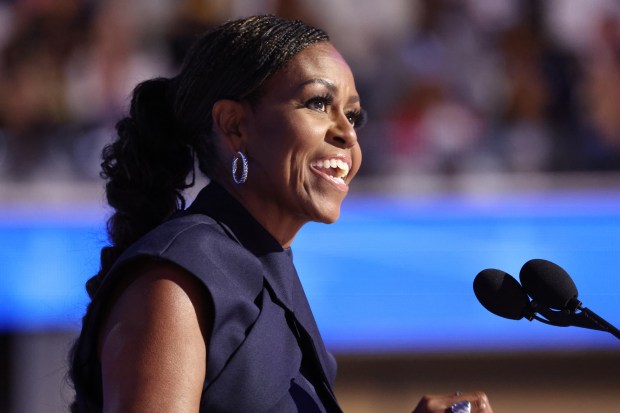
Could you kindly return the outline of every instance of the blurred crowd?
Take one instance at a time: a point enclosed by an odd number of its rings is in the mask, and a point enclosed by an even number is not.
[[[620,170],[620,3],[616,0],[131,0],[0,0],[0,180],[25,181],[39,179],[98,180],[100,149],[113,138],[115,121],[125,112],[131,90],[141,79],[174,74],[193,39],[201,32],[228,19],[258,13],[269,13],[291,18],[301,18],[327,30],[353,68],[364,107],[369,111],[369,124],[359,132],[364,150],[365,175],[426,173],[600,171]]]

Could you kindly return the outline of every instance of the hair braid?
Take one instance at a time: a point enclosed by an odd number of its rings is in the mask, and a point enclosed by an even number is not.
[[[142,82],[134,91],[129,116],[119,121],[116,126],[118,137],[116,141],[104,148],[101,176],[106,180],[106,194],[108,203],[115,211],[108,221],[107,229],[112,246],[104,247],[101,253],[101,270],[97,275],[89,280],[86,287],[91,298],[96,291],[101,277],[110,267],[119,255],[132,243],[185,204],[182,191],[191,185],[187,183],[187,177],[194,165],[192,149],[177,134],[170,104],[170,79],[158,78]]]

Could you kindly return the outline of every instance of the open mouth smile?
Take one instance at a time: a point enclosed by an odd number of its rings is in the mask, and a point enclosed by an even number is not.
[[[322,176],[334,183],[342,190],[348,189],[348,185],[345,183],[350,170],[350,166],[349,162],[343,159],[334,157],[311,162],[311,167]]]

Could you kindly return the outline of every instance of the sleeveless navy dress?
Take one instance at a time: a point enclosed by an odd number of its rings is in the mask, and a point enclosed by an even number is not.
[[[206,375],[199,412],[220,413],[268,412],[279,413],[318,413],[341,412],[332,391],[336,372],[335,359],[326,350],[293,263],[290,249],[284,249],[238,202],[215,182],[203,189],[189,208],[147,234],[124,253],[105,277],[84,318],[82,331],[74,349],[73,370],[76,377],[76,400],[79,412],[100,412],[102,407],[101,369],[97,356],[97,338],[105,308],[122,273],[121,268],[142,256],[174,262],[202,281],[212,298],[214,317],[208,350]]]

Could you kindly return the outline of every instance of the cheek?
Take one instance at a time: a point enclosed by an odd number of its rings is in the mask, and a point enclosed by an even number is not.
[[[352,152],[352,156],[353,164],[352,173],[351,177],[354,177],[357,173],[361,167],[363,157],[361,148],[358,143],[353,150]]]
[[[278,148],[278,151],[288,156],[293,165],[297,162],[304,163],[309,162],[312,155],[323,144],[325,131],[320,126],[307,122],[298,121],[297,123],[284,125],[278,133],[277,143],[274,139],[274,146]]]
[[[249,147],[262,165],[272,173],[279,170],[285,173],[279,175],[290,180],[302,179],[312,160],[313,155],[323,144],[326,132],[324,124],[304,115],[300,112],[296,112],[284,114],[271,112],[269,117],[265,116],[269,121],[256,122]]]
[[[264,145],[274,153],[284,153],[289,152],[294,146],[298,145],[300,140],[299,135],[303,133],[303,127],[300,127],[300,123],[294,118],[287,116],[281,116],[274,115],[269,122],[263,122],[257,129],[254,137],[259,145]]]
[[[257,167],[269,176],[265,179],[276,181],[283,185],[287,186],[298,181],[302,174],[304,165],[308,162],[308,151],[304,144],[303,139],[298,139],[296,131],[290,128],[282,127],[268,130],[263,130],[260,136],[256,136],[250,147]]]

